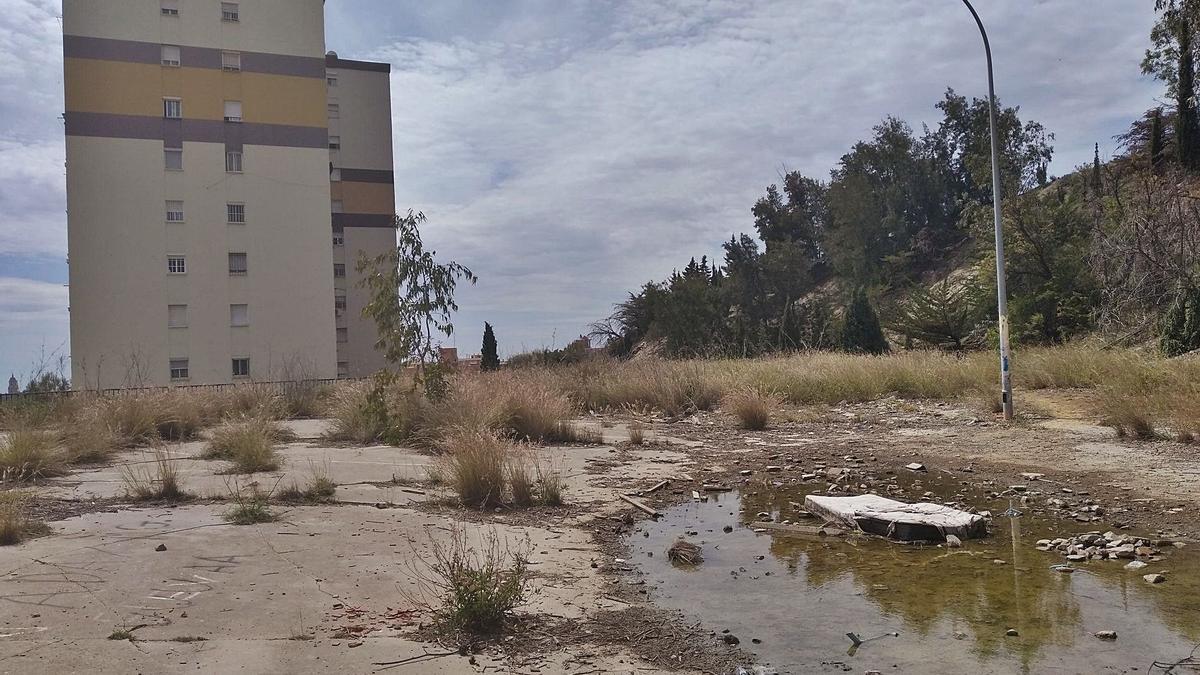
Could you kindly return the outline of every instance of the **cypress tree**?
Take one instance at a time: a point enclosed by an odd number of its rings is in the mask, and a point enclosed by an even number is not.
[[[492,326],[486,322],[483,337],[480,368],[484,371],[490,371],[497,370],[500,366],[497,343]]]
[[[1150,164],[1153,170],[1158,171],[1161,167],[1164,149],[1164,132],[1162,124],[1162,109],[1155,109],[1152,115],[1151,122],[1149,154],[1150,152]]]
[[[842,335],[842,346],[844,350],[850,352],[880,354],[888,351],[888,343],[883,334],[879,319],[867,295],[865,288],[859,287],[852,296],[850,304],[845,311]]]
[[[1093,190],[1095,196],[1099,196],[1102,191],[1101,164],[1100,161],[1098,143],[1095,143],[1094,158],[1091,177],[1091,183]]]
[[[1192,29],[1188,17],[1180,13],[1174,19],[1179,51],[1178,68],[1178,77],[1176,91],[1177,114],[1176,121],[1176,143],[1179,162],[1184,168],[1192,170],[1200,166],[1200,157],[1197,157],[1197,136],[1200,135],[1194,98],[1195,94],[1195,81],[1194,58],[1192,51]]]

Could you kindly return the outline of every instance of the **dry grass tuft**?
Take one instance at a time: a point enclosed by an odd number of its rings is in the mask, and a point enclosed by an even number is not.
[[[728,394],[724,401],[724,406],[737,417],[742,428],[749,430],[763,430],[767,428],[773,416],[781,403],[780,398],[773,393],[766,392],[750,387],[742,387]]]
[[[121,468],[121,474],[128,498],[140,501],[158,500],[178,502],[190,499],[191,495],[184,490],[176,461],[172,459],[165,447],[159,446],[154,449],[152,462],[126,465]]]
[[[463,505],[481,509],[499,506],[502,502],[509,458],[516,452],[515,445],[491,431],[464,429],[449,434],[441,442],[440,447],[444,454],[440,461],[440,472],[455,491]]]
[[[279,468],[280,460],[275,450],[276,443],[292,439],[292,435],[273,420],[260,417],[247,417],[227,421],[214,429],[204,455],[205,458],[226,460],[232,462],[236,473],[251,473],[263,471],[273,471]]]
[[[544,465],[540,462],[535,462],[538,486],[538,499],[544,506],[563,506],[564,502],[565,483],[562,474],[551,465]]]
[[[27,429],[16,429],[6,433],[0,440],[0,482],[18,482],[36,480],[47,477],[62,475],[67,472],[67,464],[65,454],[57,447],[55,436],[49,432]]]
[[[643,445],[645,441],[645,425],[636,421],[629,424],[628,430],[630,443],[634,445]]]
[[[700,546],[686,541],[682,539],[678,539],[666,552],[667,557],[671,562],[684,565],[695,565],[699,563],[703,560],[702,551]]]
[[[528,507],[534,504],[534,496],[535,479],[529,468],[529,460],[521,453],[515,453],[509,458],[508,471],[508,479],[512,505],[518,507]]]
[[[49,526],[42,522],[30,520],[27,515],[28,494],[17,491],[0,492],[0,546],[15,545],[30,537],[42,536],[50,532]]]

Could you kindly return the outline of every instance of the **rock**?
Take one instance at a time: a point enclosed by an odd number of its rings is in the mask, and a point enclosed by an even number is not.
[[[1006,636],[1013,637],[1019,636],[1019,634],[1018,630],[1014,628],[1011,628],[1006,631]]]
[[[1117,640],[1117,632],[1110,630],[1102,630],[1094,633],[1095,637],[1102,640]]]
[[[741,470],[740,472],[739,470],[739,475],[744,476],[749,476],[753,474],[753,471],[749,470]]]
[[[1143,575],[1144,580],[1149,583],[1154,584],[1162,583],[1166,581],[1166,577],[1161,574],[1154,573],[1150,574]]]
[[[909,464],[904,468],[914,471],[927,471],[926,467],[920,463],[914,462]]]
[[[994,559],[992,562],[997,565],[1003,565],[1007,564],[1007,561],[1000,559]]]
[[[783,471],[783,467],[776,465],[770,465],[766,467],[766,471],[771,472],[779,472]]]
[[[736,636],[730,633],[731,634],[725,634],[722,638],[725,643],[729,645],[737,645],[741,642]]]
[[[1024,472],[1019,475],[1024,479],[1030,481],[1038,480],[1044,477],[1043,473]]]
[[[727,533],[731,533],[733,531],[733,527],[730,525],[725,525],[723,528],[723,532]]]
[[[1138,560],[1134,560],[1124,565],[1125,569],[1133,571],[1146,567],[1147,563]]]
[[[957,640],[962,640],[967,638],[968,634],[962,631],[957,630],[953,632],[952,637]]]
[[[167,548],[165,545],[160,543],[155,549],[156,552],[162,552],[167,550]]]
[[[962,546],[962,542],[960,538],[952,534],[948,534],[950,535],[946,535],[946,545],[951,548],[958,548]]]
[[[1028,489],[1026,485],[1012,485],[1008,488],[1015,492],[1024,492]]]

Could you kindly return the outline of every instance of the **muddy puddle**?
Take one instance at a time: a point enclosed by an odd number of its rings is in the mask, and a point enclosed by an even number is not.
[[[1200,673],[1200,668],[1168,666],[1188,657],[1200,641],[1200,551],[1196,545],[1164,551],[1164,559],[1136,572],[1124,569],[1124,561],[1077,562],[1073,575],[1054,571],[1050,566],[1065,562],[1059,554],[1035,550],[1036,540],[1110,528],[1100,523],[1085,524],[1039,516],[1030,509],[1016,521],[996,515],[988,539],[968,541],[963,549],[902,545],[874,539],[855,540],[787,537],[751,530],[759,512],[804,523],[796,514],[811,486],[763,487],[709,496],[709,502],[692,502],[669,511],[657,522],[643,521],[630,537],[631,559],[651,588],[650,597],[660,606],[677,609],[717,634],[727,630],[762,664],[783,673],[841,672],[924,673]],[[704,562],[694,567],[675,566],[664,552],[680,536],[703,547]],[[1000,514],[1009,506],[1008,500],[988,500],[978,493],[957,492],[962,502]],[[964,489],[948,481],[921,486],[945,496]],[[1152,585],[1143,580],[1142,574],[1167,570],[1168,582]],[[847,632],[872,639],[853,651]],[[1115,642],[1096,638],[1096,631],[1117,631]]]

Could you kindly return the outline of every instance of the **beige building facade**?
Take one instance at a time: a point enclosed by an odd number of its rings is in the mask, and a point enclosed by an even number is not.
[[[334,107],[330,91],[343,83],[327,74],[322,0],[107,0],[65,0],[63,7],[72,378],[76,389],[324,378],[366,371],[375,334],[361,319],[342,318],[336,287],[343,284],[334,260],[359,247],[375,251],[394,245],[394,230],[372,222],[371,236],[332,236],[341,206],[330,194],[338,191],[336,165],[339,106],[358,111],[357,95]],[[388,97],[386,71],[379,91],[366,95],[374,123],[381,124],[390,191],[390,117],[381,123],[373,107],[378,96]],[[338,340],[361,332],[368,349]],[[386,200],[375,192],[363,203],[380,210]],[[378,148],[361,162],[384,166]],[[358,209],[359,191],[351,188],[348,201]],[[353,218],[344,232],[364,230]],[[357,295],[346,289],[347,313]]]

